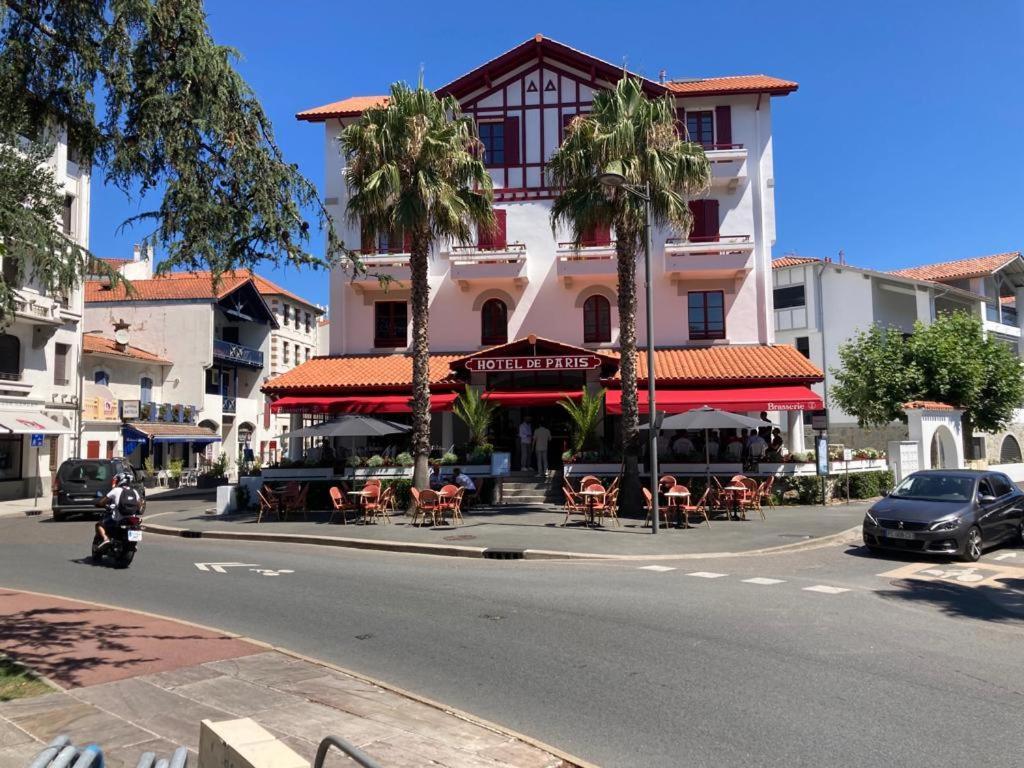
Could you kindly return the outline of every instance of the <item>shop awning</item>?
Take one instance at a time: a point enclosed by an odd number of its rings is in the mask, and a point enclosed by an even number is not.
[[[407,394],[382,394],[384,395],[334,396],[296,396],[282,397],[271,404],[271,410],[276,413],[316,413],[325,414],[346,413],[379,414],[411,413],[411,397]],[[458,393],[431,393],[431,411],[449,411]]]
[[[582,396],[582,391],[490,391],[482,393],[482,399],[508,407],[533,406],[542,406],[553,405],[562,400],[579,400]]]
[[[788,411],[793,410],[819,410],[824,407],[821,398],[808,387],[790,385],[740,388],[696,389],[657,389],[656,394],[656,409],[672,414],[683,412],[706,405],[710,407],[733,412]],[[622,413],[622,390],[609,390],[606,396],[606,413],[617,415]],[[646,388],[638,392],[640,413],[648,413],[648,401]]]
[[[191,424],[155,422],[131,422],[124,426],[123,434],[127,441],[141,442],[151,440],[155,443],[188,443],[203,444],[222,441],[222,437],[209,428]]]
[[[36,434],[51,435],[72,434],[73,430],[60,424],[49,417],[37,411],[22,411],[0,411],[0,434]]]

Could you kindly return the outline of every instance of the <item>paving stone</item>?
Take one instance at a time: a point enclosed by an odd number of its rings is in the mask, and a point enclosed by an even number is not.
[[[504,765],[516,766],[518,768],[557,768],[562,765],[561,759],[553,756],[537,748],[518,740],[510,739],[504,744],[484,749],[478,754],[482,757],[493,760]]]
[[[73,708],[79,705],[78,701],[65,692],[61,692],[0,703],[0,716],[16,723],[21,718],[40,713],[55,712],[67,708]]]
[[[233,659],[206,663],[207,667],[227,675],[245,680],[275,687],[321,676],[324,674],[324,667],[292,658],[272,651]]]
[[[292,694],[252,683],[234,677],[220,677],[183,686],[176,689],[176,693],[209,705],[214,706],[242,717],[251,715],[259,711],[273,708],[295,706],[304,703],[304,699]]]
[[[318,744],[326,735],[337,735],[357,745],[380,739],[401,735],[402,731],[388,724],[354,716],[323,705],[308,702],[296,707],[288,707],[260,712],[252,718],[268,729],[281,734],[305,739]]]
[[[46,742],[61,734],[67,735],[74,744],[83,744],[95,741],[101,743],[106,750],[115,750],[126,745],[138,743],[154,738],[155,734],[112,714],[103,711],[89,704],[80,703],[75,707],[65,707],[55,712],[47,712],[34,714],[19,720],[17,724],[41,741]]]
[[[176,693],[165,690],[141,679],[128,679],[76,690],[72,695],[79,700],[87,702],[126,719],[137,722],[145,722],[168,712],[173,711],[189,706],[192,702]]]
[[[462,743],[447,743],[421,734],[405,734],[399,737],[369,744],[367,749],[379,749],[386,744],[395,744],[403,750],[416,754],[422,762],[429,762],[453,768],[496,768],[501,764],[480,755]],[[385,759],[380,761],[389,765]]]
[[[107,750],[104,744],[104,756],[105,768],[135,768],[142,754],[146,752],[152,752],[159,758],[168,759],[180,745],[163,739],[153,739],[112,751]],[[193,753],[189,755],[188,763],[193,766],[197,764],[197,754]]]
[[[35,743],[24,744],[5,747],[0,748],[0,768],[25,768],[45,745]]]
[[[172,690],[178,687],[223,676],[221,672],[206,665],[198,665],[149,675],[139,678],[165,689]]]
[[[302,680],[297,682],[280,684],[273,686],[282,690],[295,692],[311,699],[318,695],[328,698],[337,693],[344,695],[352,693],[375,694],[385,692],[385,690],[379,687],[342,673],[330,671],[315,678]]]
[[[422,768],[426,766],[434,766],[445,765],[421,756],[416,750],[405,747],[403,741],[380,740],[376,741],[361,748],[367,755],[388,768]]]
[[[34,743],[33,738],[12,723],[0,718],[0,748],[5,748],[27,743]]]
[[[367,716],[371,719],[378,720],[410,733],[428,734],[447,743],[465,745],[466,748],[476,752],[503,744],[507,737],[422,704],[411,702],[409,706],[392,711],[378,712]]]

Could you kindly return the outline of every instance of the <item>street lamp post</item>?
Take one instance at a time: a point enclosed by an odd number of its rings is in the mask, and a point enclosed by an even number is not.
[[[648,427],[651,499],[652,534],[657,534],[659,529],[658,464],[656,417],[656,394],[654,348],[653,344],[654,310],[651,253],[651,196],[649,182],[645,182],[642,188],[627,184],[619,163],[612,163],[598,177],[599,182],[611,191],[621,189],[643,200],[645,212],[644,237],[647,358],[648,407],[649,411]]]

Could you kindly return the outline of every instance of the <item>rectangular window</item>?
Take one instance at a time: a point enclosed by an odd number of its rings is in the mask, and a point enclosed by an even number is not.
[[[688,314],[689,334],[690,340],[702,340],[725,339],[724,291],[699,291],[688,293]]]
[[[478,127],[479,137],[484,149],[484,161],[486,166],[505,166],[505,123],[501,121],[492,121],[490,122],[481,122]]]
[[[407,303],[403,302],[395,302],[376,302],[374,306],[375,322],[374,347],[403,347],[408,345],[407,335],[408,315]]]
[[[774,289],[774,305],[775,309],[784,309],[805,307],[805,285],[799,284]]]
[[[282,361],[284,365],[288,365],[290,362],[290,344],[286,341],[282,341]]]
[[[312,318],[310,312],[304,312],[305,330],[306,333],[310,333],[312,329]]]
[[[69,384],[68,371],[68,360],[71,348],[69,344],[55,343],[55,349],[54,372],[54,384],[62,386]]]
[[[73,226],[74,203],[75,199],[73,195],[66,195],[64,199],[64,204],[62,218],[62,230],[65,235],[72,236]]]
[[[0,481],[16,480],[22,478],[22,452],[23,436],[18,434],[13,436],[0,436]]]
[[[685,112],[689,141],[701,144],[706,150],[714,147],[714,123],[712,110],[702,110],[700,111],[689,111]]]
[[[305,352],[305,361],[308,362],[311,358],[312,354],[311,353],[311,349],[310,347],[306,347]]]
[[[286,327],[289,323],[290,317],[290,307],[286,304],[282,304],[282,325]]]
[[[106,459],[112,459],[115,457],[116,445],[117,445],[116,441],[110,441],[108,440],[106,444]]]
[[[221,329],[221,336],[223,341],[238,344],[240,337],[239,328],[234,326],[226,326]]]
[[[18,264],[15,258],[11,256],[3,257],[2,272],[4,281],[7,285],[16,287],[19,281],[18,276]]]
[[[795,344],[796,348],[805,358],[810,359],[810,354],[809,337],[804,336],[795,338]]]
[[[86,458],[91,459],[96,459],[100,458],[100,441],[96,440],[87,441],[87,451]]]

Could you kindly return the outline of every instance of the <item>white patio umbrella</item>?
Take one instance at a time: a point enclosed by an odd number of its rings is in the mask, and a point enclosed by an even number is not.
[[[703,430],[706,466],[706,483],[710,484],[710,459],[708,445],[710,429],[727,429],[758,428],[765,427],[766,421],[712,408],[706,405],[700,408],[665,418],[662,423],[662,429]]]
[[[383,436],[408,433],[412,428],[409,426],[360,414],[344,414],[330,421],[284,433],[278,438],[303,437],[334,437]]]

